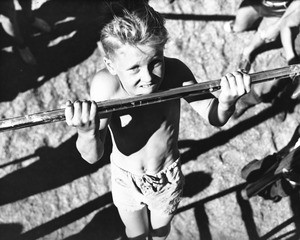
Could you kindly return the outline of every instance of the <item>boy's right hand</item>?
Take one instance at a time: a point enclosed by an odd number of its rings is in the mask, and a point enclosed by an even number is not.
[[[95,101],[81,100],[74,101],[76,102],[67,101],[66,105],[65,110],[66,123],[70,126],[73,126],[77,128],[78,132],[85,133],[90,132],[94,132],[99,129],[99,118],[97,112],[97,105]]]

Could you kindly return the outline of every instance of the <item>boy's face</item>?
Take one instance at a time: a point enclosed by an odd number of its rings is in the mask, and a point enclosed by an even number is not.
[[[164,58],[162,50],[158,50],[153,47],[142,45],[136,46],[138,47],[127,45],[127,44],[116,50],[113,59],[104,59],[107,67],[111,74],[116,75],[119,79],[124,89],[129,95],[133,95],[148,94],[156,91],[159,87],[163,79],[164,75]]]

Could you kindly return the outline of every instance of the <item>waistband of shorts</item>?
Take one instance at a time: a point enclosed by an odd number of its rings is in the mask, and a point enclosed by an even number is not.
[[[132,176],[141,177],[146,176],[150,176],[157,177],[164,173],[173,169],[181,165],[180,157],[179,157],[171,164],[160,171],[153,175],[145,173],[141,174],[134,173],[124,169],[116,164],[113,160],[111,160],[111,164],[112,164],[118,168],[118,169],[127,174],[130,174]]]

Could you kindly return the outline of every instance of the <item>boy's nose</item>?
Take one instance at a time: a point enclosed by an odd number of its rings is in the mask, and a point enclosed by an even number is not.
[[[147,69],[145,69],[142,74],[142,82],[147,83],[151,83],[152,81],[152,77],[150,71]]]

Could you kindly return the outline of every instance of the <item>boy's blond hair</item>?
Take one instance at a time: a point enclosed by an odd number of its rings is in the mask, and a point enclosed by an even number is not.
[[[151,46],[163,50],[168,38],[168,32],[164,25],[165,21],[161,14],[156,11],[144,0],[140,0],[132,2],[127,0],[124,4],[120,3],[110,4],[110,10],[112,14],[110,21],[105,25],[101,31],[100,40],[107,57],[113,57],[115,50],[125,44],[128,44],[133,46],[144,45]]]

